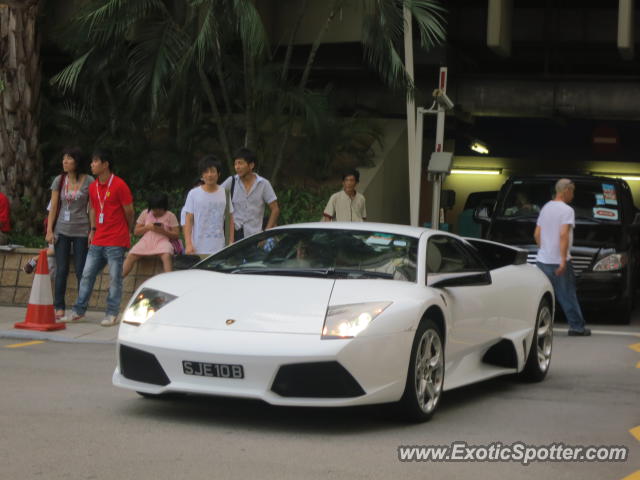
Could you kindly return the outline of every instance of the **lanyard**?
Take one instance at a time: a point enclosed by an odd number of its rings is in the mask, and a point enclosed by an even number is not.
[[[107,198],[109,195],[109,189],[111,185],[112,181],[114,177],[114,174],[111,174],[110,178],[107,185],[107,189],[105,193],[104,199],[100,199],[100,184],[98,181],[97,190],[96,188],[97,192],[98,201],[100,205],[100,213],[102,214],[104,210],[104,206]]]
[[[75,189],[72,193],[72,195],[69,194],[69,183],[68,176],[69,175],[65,176],[64,189],[64,197],[66,201],[67,207],[67,211],[69,208],[70,202],[76,200],[78,196],[80,188],[80,183],[78,179],[77,182]]]

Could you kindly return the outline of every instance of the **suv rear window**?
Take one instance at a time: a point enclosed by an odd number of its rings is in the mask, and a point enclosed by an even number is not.
[[[596,222],[617,223],[621,221],[622,211],[618,189],[614,182],[598,181],[591,182],[577,181],[574,199],[571,204],[575,211],[576,220],[590,220]],[[525,218],[537,218],[540,210],[545,204],[555,196],[555,183],[539,182],[526,182],[516,180],[512,184],[497,216],[510,219]]]

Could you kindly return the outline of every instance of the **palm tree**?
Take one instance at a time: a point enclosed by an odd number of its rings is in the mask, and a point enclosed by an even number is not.
[[[410,96],[414,94],[414,84],[407,75],[401,50],[403,42],[404,26],[403,8],[407,8],[412,13],[420,35],[420,44],[423,48],[428,49],[443,42],[445,38],[444,19],[445,8],[436,0],[331,0],[328,14],[321,26],[311,47],[297,88],[302,91],[306,88],[317,53],[322,44],[323,38],[340,9],[347,3],[361,2],[364,14],[362,18],[363,44],[366,61],[377,70],[383,81],[393,90],[406,90]],[[272,180],[276,179],[281,167],[291,130],[291,124],[285,130],[274,163]],[[290,41],[285,57],[285,77],[296,32],[306,11],[307,0],[302,0],[302,8],[291,32]]]
[[[125,2],[121,0],[90,0],[86,11],[78,16],[69,45],[74,46],[74,61],[54,78],[53,82],[64,91],[72,93],[83,87],[89,95],[126,96],[127,110],[145,110],[148,124],[166,125],[170,132],[191,131],[194,125],[211,119],[218,150],[231,165],[232,146],[242,144],[258,150],[269,175],[275,181],[286,157],[291,154],[293,129],[303,130],[311,135],[321,135],[336,125],[329,116],[326,93],[309,90],[308,86],[317,52],[330,25],[342,6],[349,2],[361,1],[365,6],[363,42],[366,60],[377,69],[385,81],[394,88],[414,88],[407,81],[399,50],[402,44],[403,20],[402,9],[405,4],[413,13],[424,47],[443,40],[442,15],[443,9],[436,0],[331,0],[328,16],[321,24],[301,72],[294,72],[290,62],[296,32],[307,9],[307,0],[301,0],[298,17],[283,48],[270,46],[260,15],[252,0],[141,0]],[[278,60],[277,52],[284,55],[284,60]]]
[[[0,30],[0,131],[0,188],[9,198],[13,206],[14,228],[32,233],[36,224],[34,219],[43,217],[42,201],[42,165],[39,150],[40,62],[38,25],[39,0],[5,1],[0,6],[0,24],[7,27]]]

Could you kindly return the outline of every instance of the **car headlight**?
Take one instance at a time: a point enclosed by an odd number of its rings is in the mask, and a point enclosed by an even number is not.
[[[322,339],[339,339],[352,338],[356,336],[361,332],[379,315],[393,302],[370,302],[365,303],[331,306],[328,309],[326,315],[322,333]]]
[[[136,296],[134,300],[129,307],[125,310],[122,321],[131,325],[140,326],[153,316],[158,310],[176,298],[176,296],[160,291],[144,288]]]
[[[593,268],[593,272],[613,271],[620,270],[627,265],[628,257],[627,253],[617,253],[615,254],[611,254],[603,258],[597,262]]]

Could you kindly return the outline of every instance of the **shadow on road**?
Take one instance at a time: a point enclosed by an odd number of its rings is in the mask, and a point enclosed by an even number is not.
[[[401,429],[428,428],[429,423],[421,424],[410,423],[403,419],[394,405],[378,405],[358,407],[324,408],[272,406],[261,401],[196,395],[184,395],[165,398],[131,398],[124,408],[126,414],[142,418],[149,417],[184,423],[225,425],[229,427],[259,429],[292,433],[319,434],[323,435],[332,434],[338,435]],[[437,422],[439,417],[449,416],[457,410],[473,407],[473,403],[480,402],[496,395],[501,396],[523,385],[509,377],[503,377],[447,392],[443,395],[442,402],[432,421]]]

